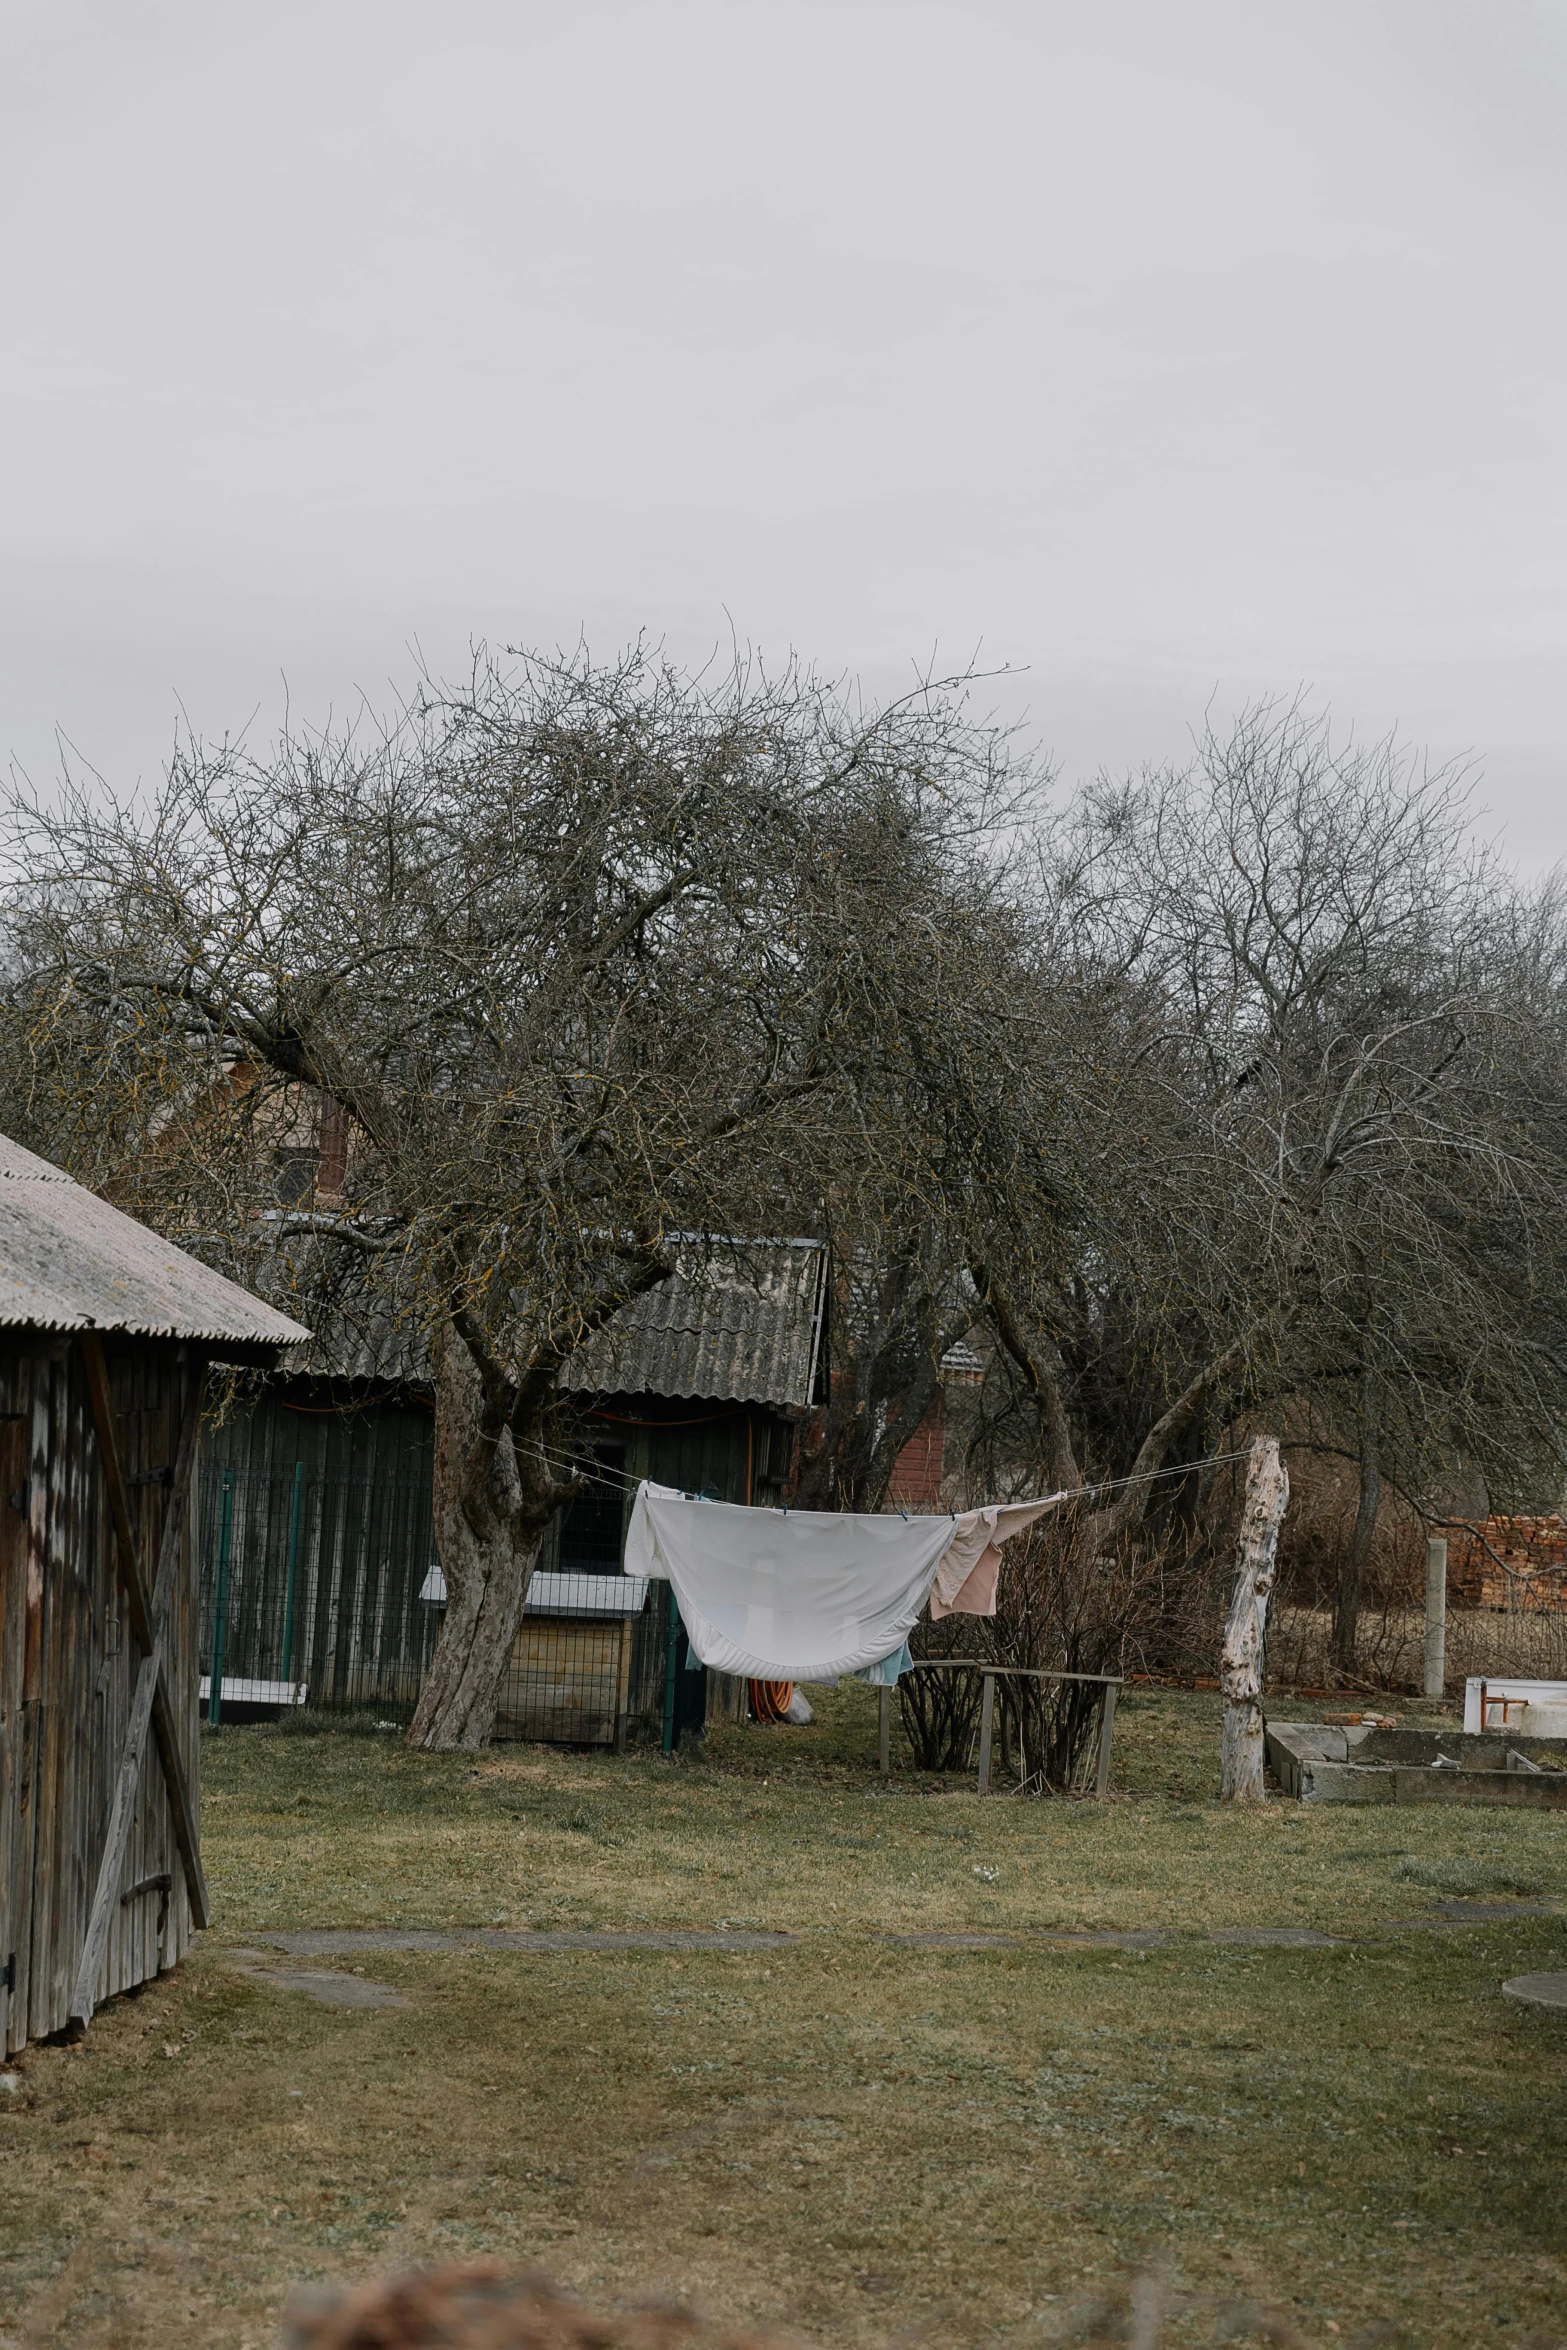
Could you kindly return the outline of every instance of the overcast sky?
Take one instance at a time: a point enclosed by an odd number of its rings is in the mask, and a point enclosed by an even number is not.
[[[275,723],[283,682],[306,719],[408,680],[415,640],[436,670],[460,667],[468,641],[616,644],[643,627],[695,658],[736,631],[775,657],[793,647],[882,691],[934,655],[1026,670],[994,690],[1072,775],[1180,753],[1206,702],[1307,683],[1347,721],[1475,756],[1510,851],[1533,868],[1567,854],[1567,323],[1567,9],[1560,0],[960,0],[566,0],[10,1],[0,16],[5,362],[0,369],[0,746],[45,777],[59,726],[121,788],[157,771],[182,703],[204,730]]]

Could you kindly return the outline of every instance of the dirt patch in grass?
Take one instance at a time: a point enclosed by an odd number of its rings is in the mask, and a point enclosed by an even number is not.
[[[28,2051],[21,2094],[0,2104],[0,2342],[265,2345],[292,2282],[480,2253],[541,2264],[601,2300],[657,2286],[828,2341],[880,2343],[930,2315],[955,2344],[1053,2323],[1097,2282],[1159,2249],[1196,2288],[1262,2284],[1327,2341],[1385,2315],[1412,2346],[1506,2342],[1555,2323],[1567,2276],[1559,2203],[1567,2020],[1504,2003],[1502,1978],[1566,1965],[1564,1921],[1552,1913],[1401,1934],[1386,1921],[1429,1915],[1440,1890],[1523,1885],[1563,1894],[1558,1822],[1544,1813],[1219,1807],[1213,1799],[1216,1701],[1157,1691],[1127,1699],[1110,1804],[995,1801],[874,1770],[874,1697],[854,1689],[825,1706],[819,1731],[725,1731],[703,1763],[501,1749],[478,1759],[410,1757],[395,1739],[230,1731],[204,1742],[206,1845],[218,1922],[178,1977],[103,2011],[83,2048]],[[763,1950],[449,1947],[257,1958],[259,1935],[317,1928],[788,1931],[790,1944]],[[387,1986],[407,2005],[330,2007],[271,1978],[295,1968]],[[1333,1946],[1216,1944],[1212,1929],[1309,1927]],[[1152,1949],[1048,1939],[1156,1928],[1170,1937]]]

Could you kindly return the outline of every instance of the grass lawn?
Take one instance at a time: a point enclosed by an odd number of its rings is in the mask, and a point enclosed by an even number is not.
[[[1421,1925],[1441,1896],[1562,1898],[1563,1816],[1454,1807],[1222,1810],[1216,1802],[1217,1698],[1145,1692],[1123,1704],[1111,1802],[1017,1802],[874,1775],[874,1693],[854,1686],[825,1701],[815,1730],[718,1730],[701,1762],[502,1748],[477,1759],[411,1757],[390,1735],[230,1730],[204,1741],[205,1837],[217,1922],[179,1975],[102,2011],[83,2047],[28,2050],[21,2096],[0,2099],[0,2343],[264,2345],[290,2283],[483,2253],[538,2265],[603,2299],[659,2288],[833,2342],[885,2343],[928,2318],[931,2343],[1070,2339],[1092,2288],[1156,2254],[1197,2294],[1260,2293],[1284,2304],[1312,2342],[1347,2344],[1375,2317],[1412,2349],[1567,2340],[1566,2019],[1502,2000],[1504,1976],[1567,1966],[1567,1916]],[[797,1941],[756,1952],[390,1953],[267,1962],[362,1971],[408,2004],[342,2013],[241,1970],[269,1928],[392,1926],[786,1928]],[[1344,1936],[1338,1947],[1249,1947],[1208,1941],[1210,1928],[1292,1925]],[[1175,1928],[1156,1952],[1050,1944],[1051,1929]],[[882,1937],[938,1930],[1019,1934],[1020,1946],[941,1951]],[[1170,2339],[1213,2340],[1212,2314],[1190,2314]]]

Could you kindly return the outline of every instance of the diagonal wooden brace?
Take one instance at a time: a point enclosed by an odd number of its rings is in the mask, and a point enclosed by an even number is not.
[[[138,1666],[126,1739],[117,1774],[107,1834],[86,1935],[71,1999],[67,2029],[79,2036],[92,2017],[132,1821],[160,1670],[160,1659],[145,1655]]]
[[[162,1644],[162,1632],[174,1583],[199,1434],[204,1365],[195,1363],[177,1450],[153,1590],[149,1597],[142,1575],[116,1436],[101,1340],[89,1332],[80,1342],[133,1633],[141,1654],[126,1741],[117,1775],[108,1829],[71,2005],[70,2027],[80,2032],[91,2016],[124,1861],[149,1725],[157,1745],[194,1924],[203,1929],[210,1920],[210,1905],[200,1858],[197,1818],[179,1753]]]

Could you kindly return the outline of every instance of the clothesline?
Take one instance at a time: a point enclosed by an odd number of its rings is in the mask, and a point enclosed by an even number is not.
[[[586,1477],[610,1488],[635,1485],[624,1550],[625,1572],[669,1581],[692,1655],[719,1672],[771,1681],[833,1681],[852,1672],[885,1686],[912,1667],[909,1639],[927,1604],[933,1620],[950,1613],[994,1616],[1003,1545],[1060,1505],[1083,1497],[1072,1489],[1022,1501],[989,1503],[966,1511],[855,1513],[713,1502],[644,1477],[634,1481],[595,1462]],[[1090,1488],[1095,1500],[1113,1488],[1186,1473],[1195,1464],[1184,1463]],[[569,1475],[576,1466],[569,1455],[539,1442],[535,1456]],[[1210,1455],[1212,1465],[1244,1455]]]
[[[1249,1458],[1248,1450],[1234,1450],[1179,1463],[1165,1468],[1097,1482],[1070,1490],[1055,1498],[1078,1502],[1142,1483],[1188,1474],[1193,1470],[1237,1462]],[[643,1479],[596,1463],[590,1470],[567,1454],[536,1442],[534,1449],[553,1471],[561,1471],[585,1483],[595,1483],[636,1495]]]

